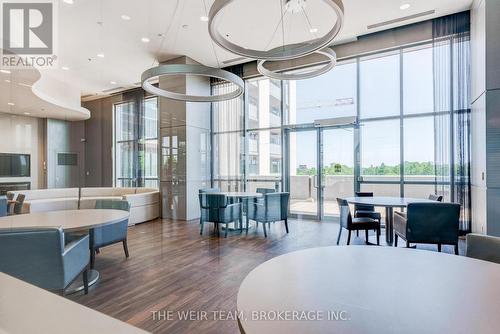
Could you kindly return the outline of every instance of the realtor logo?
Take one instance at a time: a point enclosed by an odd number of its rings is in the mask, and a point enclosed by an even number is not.
[[[54,45],[55,35],[56,2],[49,0],[42,1],[34,0],[29,1],[17,0],[2,1],[2,22],[1,26],[2,30],[2,67],[15,67],[17,68],[30,66],[45,67],[53,67],[56,58]]]

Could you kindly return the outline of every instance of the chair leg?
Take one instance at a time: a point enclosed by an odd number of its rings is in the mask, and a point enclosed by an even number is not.
[[[265,237],[266,238],[267,238],[266,223],[262,223],[264,233]]]
[[[339,243],[341,236],[342,230],[342,226],[339,226],[339,231],[337,239],[337,243],[335,244],[339,245]]]
[[[203,234],[204,222],[201,222],[200,225],[200,235],[202,235]]]
[[[380,230],[378,230],[377,229],[376,234],[377,245],[380,245]]]
[[[369,237],[368,236],[368,230],[369,229],[365,230],[365,243],[368,244]]]
[[[90,249],[90,269],[94,269],[95,259],[95,251],[94,249]]]
[[[88,271],[89,270],[85,269],[82,274],[83,280],[84,290],[84,294],[87,295],[88,293]]]
[[[454,247],[454,251],[455,255],[459,255],[459,253],[458,244],[455,244]]]
[[[438,248],[438,252],[441,252],[441,247],[442,249],[441,244],[438,244],[437,247]]]
[[[228,223],[227,225],[226,223],[225,228],[224,238],[227,238],[228,232]]]
[[[359,230],[356,230],[356,236],[359,237]]]
[[[129,253],[128,248],[127,239],[125,239],[121,242],[123,243],[123,247],[126,258],[128,258],[129,257]]]
[[[410,248],[410,244],[409,241],[406,241],[406,248]]]
[[[249,225],[249,220],[247,217],[246,222],[246,235],[248,235]]]
[[[395,232],[394,237],[394,247],[398,247],[398,238],[399,238],[397,234]]]
[[[284,220],[286,231],[286,233],[289,233],[289,231],[287,219]]]
[[[96,254],[100,254],[100,249],[98,248],[95,249]]]
[[[351,230],[348,230],[348,234],[347,245],[351,244],[350,243],[351,235]]]

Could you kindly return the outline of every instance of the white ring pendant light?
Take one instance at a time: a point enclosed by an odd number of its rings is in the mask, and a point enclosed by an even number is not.
[[[154,67],[147,70],[142,74],[141,79],[143,89],[152,94],[163,97],[175,100],[191,102],[217,102],[229,100],[239,97],[244,91],[244,81],[238,76],[230,72],[221,69],[213,68],[202,65],[172,64],[167,64]],[[162,76],[174,76],[176,75],[195,75],[215,78],[227,81],[234,84],[236,87],[234,91],[225,94],[204,96],[183,94],[169,91],[159,88],[153,85],[149,80]]]
[[[320,75],[325,73],[329,71],[335,67],[337,62],[336,53],[330,48],[328,47],[314,53],[320,54],[328,58],[327,63],[318,68],[311,71],[307,71],[305,72],[301,71],[294,73],[283,73],[272,71],[268,69],[264,66],[265,60],[259,60],[257,63],[257,68],[259,73],[267,77],[272,78],[278,80],[298,80],[309,79]]]
[[[253,49],[238,45],[230,41],[220,33],[218,28],[222,14],[225,8],[231,4],[241,0],[215,0],[209,12],[209,33],[213,41],[218,45],[229,52],[249,58],[271,61],[289,60],[305,56],[329,46],[337,35],[342,27],[344,18],[344,8],[342,0],[315,0],[322,1],[331,7],[336,13],[337,19],[332,29],[323,36],[306,42],[284,45],[281,47],[266,51]]]

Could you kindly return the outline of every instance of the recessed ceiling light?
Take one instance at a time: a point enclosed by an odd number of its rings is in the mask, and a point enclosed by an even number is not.
[[[98,55],[97,53],[97,57],[102,58],[104,58],[104,54],[103,53],[99,53]]]
[[[312,28],[308,31],[310,31],[310,33],[314,33],[318,32],[318,28]]]
[[[62,66],[61,69],[67,71],[70,69],[70,68],[66,66]]]
[[[145,43],[149,43],[150,41],[151,40],[147,37],[142,37],[141,40],[141,42]]]
[[[204,22],[208,22],[209,18],[206,16],[202,16],[201,15],[200,20]]]
[[[7,79],[5,81],[6,83],[10,83],[11,81]]]
[[[115,85],[118,83],[114,81],[110,81],[110,84]]]
[[[10,106],[15,106],[15,104],[11,102],[6,103]]]
[[[28,112],[24,112],[24,115],[30,115],[32,114]]]
[[[11,74],[11,71],[3,69],[1,70],[0,71],[2,73],[7,74]]]
[[[69,4],[74,4],[74,0],[63,0],[64,3]]]
[[[410,4],[406,3],[404,5],[403,3],[400,7],[401,10],[405,10],[409,8],[410,8]]]
[[[127,15],[124,14],[122,15],[121,16],[122,19],[127,21],[131,20],[131,17]]]

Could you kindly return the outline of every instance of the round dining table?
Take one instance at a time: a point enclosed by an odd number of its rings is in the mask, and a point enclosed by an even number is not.
[[[435,202],[435,201],[427,199],[412,198],[406,197],[395,197],[376,196],[372,197],[348,197],[344,199],[351,204],[368,205],[376,207],[384,207],[386,212],[385,217],[385,235],[387,244],[392,245],[393,241],[393,218],[394,208],[406,208],[409,203],[424,203]]]
[[[242,207],[240,219],[240,224],[243,224],[243,219],[248,219],[246,216],[247,209],[245,200],[247,200],[259,198],[263,196],[261,193],[253,192],[220,192],[216,194],[222,194],[227,196],[225,197],[231,198],[241,203],[242,203]],[[234,223],[227,225],[228,231],[235,231],[239,230],[239,226],[237,229]],[[227,227],[222,227],[225,228]]]
[[[107,209],[83,209],[81,210],[64,210],[58,211],[40,212],[0,217],[0,230],[11,230],[19,228],[27,228],[34,229],[41,228],[62,227],[64,232],[77,232],[88,233],[90,229],[120,222],[129,217],[129,212],[121,210]],[[89,286],[95,284],[99,278],[99,272],[92,268],[88,273]],[[83,290],[83,285],[76,281],[66,289],[66,293],[71,294]]]
[[[306,249],[276,257],[260,265],[250,272],[241,284],[237,297],[237,314],[240,331],[247,334],[340,333],[436,334],[449,333],[497,333],[500,326],[500,264],[449,254],[404,248],[367,246],[335,246]]]

